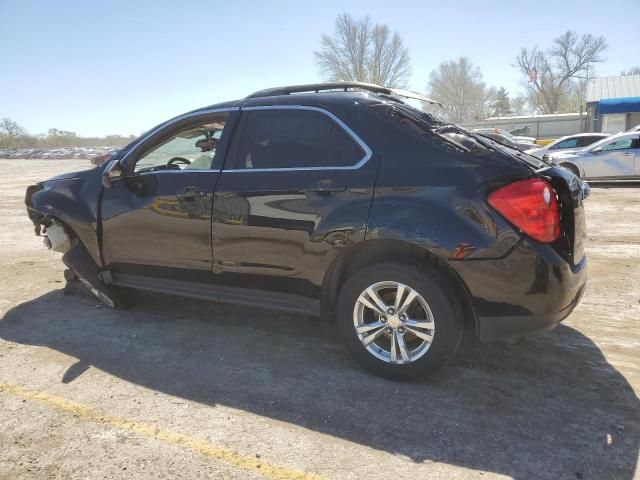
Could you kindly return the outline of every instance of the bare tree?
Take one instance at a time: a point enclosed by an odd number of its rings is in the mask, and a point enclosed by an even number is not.
[[[625,76],[640,75],[640,66],[634,66],[625,71],[623,71],[621,72],[621,76]]]
[[[331,81],[356,81],[373,83],[390,87],[405,87],[411,72],[409,53],[397,32],[392,32],[388,26],[383,24],[373,24],[368,16],[357,20],[344,12],[337,17],[333,36],[323,34],[319,51],[314,52],[315,61],[324,76]]]
[[[537,46],[531,49],[522,48],[516,59],[516,67],[520,69],[523,74],[529,77],[530,100],[536,103],[544,113],[558,113],[562,99],[569,94],[574,80],[581,77],[587,77],[594,64],[604,61],[603,53],[607,48],[606,40],[602,37],[596,37],[590,34],[579,35],[572,31],[568,31],[552,41],[552,47],[545,51],[540,50]]]
[[[527,100],[523,95],[519,95],[511,99],[511,106],[513,115],[518,116],[526,115],[528,113],[527,108]]]
[[[16,122],[7,117],[0,119],[0,132],[12,139],[16,137],[25,133],[25,129]]]
[[[444,105],[442,115],[449,121],[459,123],[484,118],[488,101],[496,95],[494,89],[487,89],[482,79],[481,71],[467,57],[461,57],[457,60],[442,62],[437,69],[431,72],[428,84],[429,95]]]

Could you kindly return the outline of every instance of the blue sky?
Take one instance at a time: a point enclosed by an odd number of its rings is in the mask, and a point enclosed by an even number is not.
[[[312,58],[323,32],[332,32],[336,15],[345,11],[355,16],[370,15],[375,22],[385,23],[400,33],[410,51],[413,68],[410,88],[424,92],[430,71],[442,61],[465,55],[481,68],[487,85],[504,86],[513,94],[521,89],[522,76],[511,66],[520,46],[548,45],[551,39],[569,29],[606,36],[609,44],[608,61],[597,68],[600,75],[616,75],[634,65],[640,65],[640,0],[578,1],[511,0],[507,1],[352,1],[292,2],[208,1],[59,1],[0,0],[0,117],[9,116],[36,134],[54,127],[84,135],[137,134],[174,115],[197,107],[244,96],[260,88],[322,80]]]

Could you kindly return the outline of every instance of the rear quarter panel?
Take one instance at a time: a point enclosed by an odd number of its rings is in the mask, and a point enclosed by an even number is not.
[[[358,122],[362,130],[359,132],[381,158],[366,235],[366,240],[383,239],[399,239],[424,247],[437,256],[446,259],[498,258],[505,255],[520,239],[520,235],[486,204],[486,193],[494,183],[530,176],[531,170],[503,154],[489,150],[479,154],[453,150],[437,138],[415,132],[386,115],[382,109],[373,109],[375,114],[366,122]]]

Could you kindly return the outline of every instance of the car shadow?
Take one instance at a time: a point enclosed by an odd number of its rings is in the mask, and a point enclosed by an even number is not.
[[[54,291],[10,309],[0,321],[0,337],[11,342],[49,347],[78,359],[59,380],[69,384],[91,366],[147,388],[208,405],[220,404],[265,416],[421,462],[439,462],[521,478],[632,478],[638,461],[640,404],[629,383],[607,361],[597,346],[574,328],[560,326],[551,333],[514,345],[466,340],[450,365],[433,377],[414,383],[393,382],[372,376],[357,366],[337,339],[334,326],[317,319],[143,293],[131,311],[114,311],[92,307],[96,302]]]

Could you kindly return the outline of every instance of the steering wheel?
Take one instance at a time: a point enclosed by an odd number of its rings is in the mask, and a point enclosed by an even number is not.
[[[170,168],[179,168],[176,164],[180,163],[188,165],[192,162],[182,157],[172,157],[167,163],[167,167]]]

